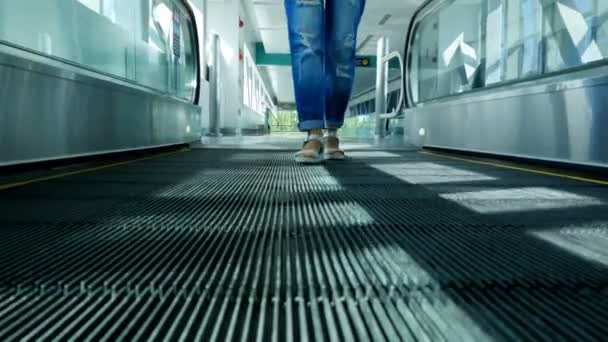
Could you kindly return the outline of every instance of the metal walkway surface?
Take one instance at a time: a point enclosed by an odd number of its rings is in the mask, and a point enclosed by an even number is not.
[[[135,340],[380,341],[607,340],[608,331],[608,191],[601,185],[407,151],[363,149],[352,151],[350,160],[306,167],[294,165],[291,150],[199,149],[0,191],[0,340]]]

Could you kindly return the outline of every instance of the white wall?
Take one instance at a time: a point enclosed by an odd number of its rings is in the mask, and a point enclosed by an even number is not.
[[[207,6],[208,30],[209,43],[214,34],[218,34],[220,38],[220,64],[221,76],[219,81],[220,109],[220,126],[224,129],[231,131],[239,129],[239,122],[242,99],[242,93],[239,86],[239,31],[238,20],[240,5],[240,0],[226,0],[220,1],[212,0],[208,0]]]
[[[255,44],[258,40],[255,19],[251,17],[250,9],[246,0],[189,0],[192,5],[200,10],[203,14],[201,19],[205,27],[203,30],[206,34],[206,42],[201,42],[202,47],[204,43],[207,63],[211,63],[211,48],[213,35],[218,34],[221,42],[220,55],[220,62],[221,76],[218,89],[220,100],[219,106],[220,114],[220,126],[224,131],[240,133],[241,129],[249,129],[256,128],[264,123],[264,116],[245,109],[242,105],[243,101],[243,64],[239,59],[239,47],[244,45],[248,47],[253,57],[255,58]],[[209,127],[209,83],[202,79],[200,99],[203,113],[202,127],[204,134]],[[243,18],[245,25],[243,29],[239,28],[239,18]],[[204,73],[204,65],[200,68]],[[268,89],[270,85],[266,85]]]
[[[240,17],[244,22],[244,26],[241,30],[241,43],[248,48],[252,55],[255,61],[255,45],[258,40],[256,31],[256,27],[255,14],[250,12],[254,7],[249,3],[247,5],[243,3],[243,1],[250,2],[252,0],[242,0],[240,7]]]
[[[247,107],[243,107],[242,112],[242,119],[241,124],[243,130],[254,129],[258,129],[265,124],[265,114],[256,112]]]

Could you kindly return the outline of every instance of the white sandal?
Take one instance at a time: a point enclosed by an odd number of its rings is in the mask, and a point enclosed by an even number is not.
[[[325,148],[324,155],[325,155],[325,159],[332,160],[342,160],[346,159],[344,151],[338,148]],[[338,141],[338,147],[340,142],[338,137],[337,136],[337,132],[329,132],[327,137],[333,137],[337,139]]]
[[[320,163],[324,161],[323,154],[324,150],[324,146],[321,135],[309,135],[303,144],[304,147],[309,141],[314,140],[319,142],[320,146],[318,150],[307,149],[303,149],[297,152],[295,156],[296,163],[309,164],[316,164]]]

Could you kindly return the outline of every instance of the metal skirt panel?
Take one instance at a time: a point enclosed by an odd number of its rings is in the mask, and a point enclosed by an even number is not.
[[[499,89],[445,100],[410,109],[406,112],[410,139],[418,145],[484,153],[604,167],[608,166],[608,119],[605,110],[608,106],[608,77],[590,82],[581,81],[574,85],[561,87],[557,84],[541,86],[545,90],[539,91],[539,86],[533,84],[515,89]]]
[[[200,108],[187,102],[145,89],[140,89],[58,68],[0,52],[0,166],[101,153],[191,142],[200,137],[201,117]]]

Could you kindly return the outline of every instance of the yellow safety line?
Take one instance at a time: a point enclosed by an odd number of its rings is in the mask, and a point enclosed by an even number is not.
[[[105,169],[124,165],[147,160],[154,159],[166,156],[184,152],[188,151],[190,149],[183,149],[181,150],[158,154],[151,156],[120,162],[98,166],[64,173],[27,180],[4,184],[0,184],[0,191],[6,190],[42,182],[53,180],[70,176],[93,172]]]
[[[604,181],[590,178],[576,176],[554,172],[544,171],[532,169],[521,167],[511,166],[503,164],[498,163],[486,162],[473,159],[458,157],[450,156],[438,153],[436,153],[425,151],[420,152],[420,153],[456,160],[483,165],[490,166],[507,169],[520,171],[556,177],[569,179],[584,182],[602,185],[608,185],[608,181]]]

